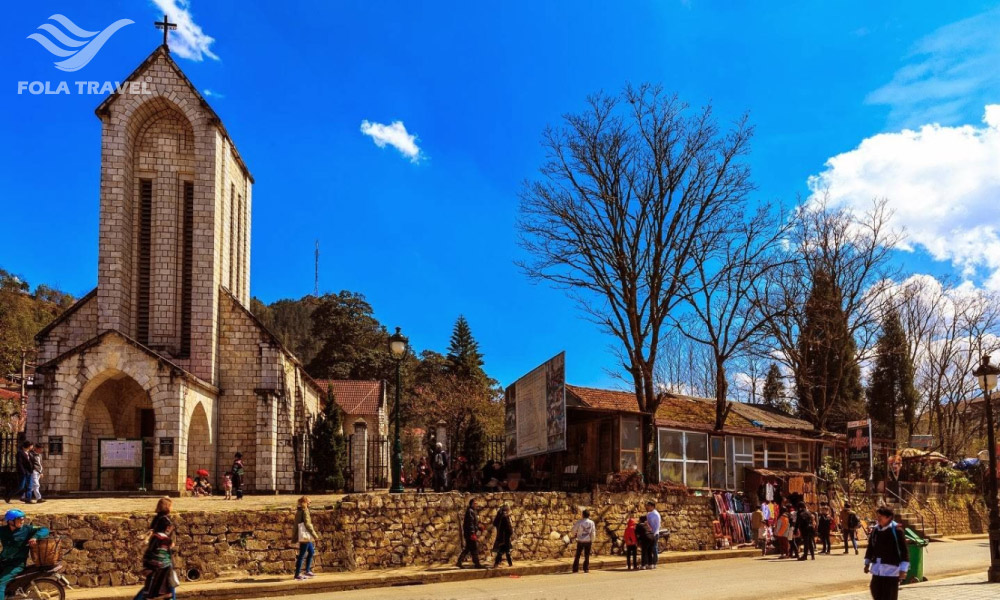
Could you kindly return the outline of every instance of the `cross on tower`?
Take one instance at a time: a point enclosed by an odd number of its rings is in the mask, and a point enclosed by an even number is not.
[[[167,47],[168,34],[168,30],[177,30],[177,24],[169,22],[166,14],[164,13],[163,22],[154,22],[155,28],[163,30],[163,45]]]

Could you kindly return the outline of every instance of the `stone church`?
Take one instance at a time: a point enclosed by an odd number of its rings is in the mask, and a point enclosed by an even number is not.
[[[145,83],[108,96],[95,110],[102,125],[98,286],[37,335],[39,367],[29,393],[27,438],[47,446],[44,488],[60,492],[142,488],[163,492],[184,491],[186,477],[206,468],[217,485],[239,451],[246,465],[245,491],[294,491],[309,454],[308,434],[318,412],[322,390],[307,376],[298,360],[250,314],[250,224],[253,178],[221,121],[162,44],[125,81]],[[144,470],[99,470],[101,439],[142,439]]]

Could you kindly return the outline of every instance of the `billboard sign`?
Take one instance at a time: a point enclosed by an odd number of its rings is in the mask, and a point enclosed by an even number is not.
[[[100,439],[100,447],[99,466],[103,469],[132,468],[143,468],[143,441],[139,439]]]
[[[508,459],[513,459],[566,450],[565,352],[561,352],[516,381],[505,390],[505,434]]]
[[[860,420],[848,422],[847,427],[848,460],[852,465],[856,463],[861,471],[863,478],[872,479],[873,475],[873,453],[871,427],[871,419]]]
[[[910,447],[924,450],[928,450],[934,446],[934,439],[933,435],[925,435],[915,434],[910,437]]]

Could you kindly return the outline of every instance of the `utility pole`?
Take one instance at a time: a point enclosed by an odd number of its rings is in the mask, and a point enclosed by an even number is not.
[[[318,238],[315,242],[315,267],[314,290],[314,296],[319,297],[319,242]]]

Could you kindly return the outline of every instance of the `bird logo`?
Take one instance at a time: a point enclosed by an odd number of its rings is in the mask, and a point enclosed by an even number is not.
[[[37,29],[49,35],[34,33],[26,37],[37,42],[51,54],[62,59],[54,63],[57,69],[68,72],[74,72],[86,66],[110,38],[120,29],[135,22],[128,19],[119,19],[100,32],[88,31],[76,25],[72,20],[61,14],[54,14],[49,17],[49,21],[40,25]]]

